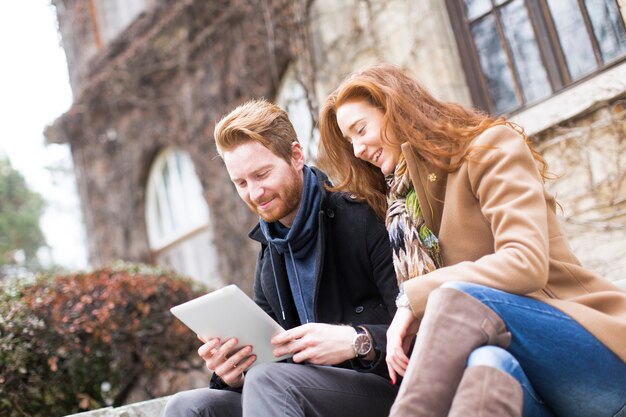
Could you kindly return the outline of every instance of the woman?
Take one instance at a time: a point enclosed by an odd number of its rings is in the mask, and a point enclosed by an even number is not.
[[[501,118],[495,119],[459,105],[437,101],[416,81],[394,66],[383,64],[367,68],[347,78],[329,98],[320,112],[320,163],[335,181],[336,189],[348,191],[367,201],[381,216],[386,215],[402,288],[397,302],[400,307],[388,332],[387,362],[393,384],[398,376],[405,376],[391,416],[626,416],[626,292],[582,267],[569,248],[555,216],[555,199],[545,191],[546,163],[532,148],[522,130]],[[406,355],[419,326],[410,360]]]

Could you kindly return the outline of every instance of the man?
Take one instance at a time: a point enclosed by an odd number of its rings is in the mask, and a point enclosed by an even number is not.
[[[263,99],[242,104],[216,125],[214,134],[218,151],[241,198],[261,219],[249,236],[261,244],[254,283],[254,301],[287,331],[272,338],[275,357],[293,353],[292,361],[257,365],[250,368],[255,359],[253,345],[234,351],[237,340],[206,339],[198,352],[213,373],[210,388],[188,391],[175,395],[167,405],[165,416],[262,416],[266,417],[287,416],[387,416],[397,391],[388,378],[385,360],[386,332],[395,312],[395,298],[398,293],[387,232],[383,223],[368,206],[347,195],[326,191],[327,177],[320,171],[305,165],[303,152],[286,112]]]

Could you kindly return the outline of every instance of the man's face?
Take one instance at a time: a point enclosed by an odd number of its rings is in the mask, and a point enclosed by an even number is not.
[[[231,150],[224,152],[223,159],[230,177],[243,201],[256,213],[268,223],[279,221],[286,226],[291,227],[298,210],[302,194],[304,157],[300,145],[295,142],[292,146],[292,157],[289,163],[258,142],[251,141],[240,145]]]

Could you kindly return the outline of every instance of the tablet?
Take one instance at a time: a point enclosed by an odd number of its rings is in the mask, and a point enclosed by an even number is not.
[[[171,308],[170,312],[197,334],[206,340],[217,336],[222,341],[235,336],[238,340],[238,347],[249,345],[253,346],[253,353],[258,356],[252,366],[262,363],[279,361],[287,358],[291,355],[276,358],[272,355],[273,347],[269,341],[273,336],[285,330],[239,288],[235,285],[230,285]]]

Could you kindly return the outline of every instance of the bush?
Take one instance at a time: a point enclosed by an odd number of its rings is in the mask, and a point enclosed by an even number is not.
[[[161,372],[179,367],[192,366],[188,360],[197,348],[198,342],[193,333],[171,315],[168,308],[197,296],[200,289],[194,290],[191,281],[162,270],[141,265],[119,264],[88,273],[38,277],[34,282],[26,283],[15,281],[3,283],[0,293],[0,415],[9,417],[20,416],[59,416],[110,405],[120,406],[139,378],[150,380]]]

